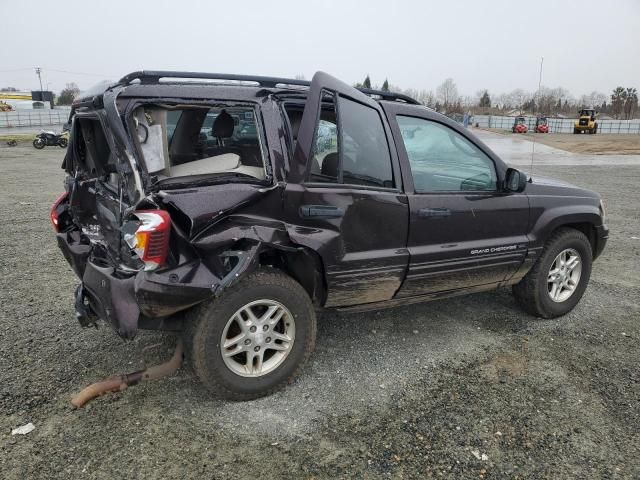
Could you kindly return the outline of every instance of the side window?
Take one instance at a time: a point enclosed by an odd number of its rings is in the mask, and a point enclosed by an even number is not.
[[[390,154],[386,136],[381,119],[377,111],[371,108],[344,98],[340,97],[338,110],[341,129],[341,144],[343,184],[357,184],[391,188],[394,188]]]
[[[394,184],[390,154],[386,136],[380,116],[376,110],[345,98],[338,96],[337,109],[335,107],[336,94],[326,93],[323,99],[323,106],[316,130],[313,153],[311,161],[310,181],[393,188]]]
[[[419,118],[406,116],[396,116],[409,160],[416,191],[422,193],[449,191],[495,191],[497,187],[497,178],[494,163],[490,158],[465,138],[454,130],[439,123]]]
[[[323,97],[322,108],[318,125],[317,125],[313,148],[311,171],[310,177],[312,181],[337,183],[339,177],[338,166],[338,131],[334,95],[326,93]]]
[[[262,146],[258,126],[258,119],[255,109],[252,105],[236,105],[208,107],[196,105],[173,109],[169,109],[162,106],[149,105],[136,110],[135,116],[139,139],[147,170],[160,178],[202,175],[229,175],[250,177],[265,180],[265,172]]]

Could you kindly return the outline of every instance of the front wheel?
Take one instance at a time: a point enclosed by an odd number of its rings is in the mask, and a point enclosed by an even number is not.
[[[559,230],[548,240],[540,257],[534,266],[520,282],[513,287],[514,296],[521,307],[530,314],[544,318],[553,318],[564,315],[573,309],[582,297],[589,281],[592,264],[592,252],[590,242],[582,232],[571,228],[564,228]]]
[[[43,149],[45,146],[45,141],[41,138],[39,137],[33,140],[33,146],[37,149]]]
[[[292,278],[276,270],[257,270],[223,292],[220,297],[197,307],[189,313],[187,320],[186,341],[195,373],[208,390],[216,396],[233,400],[248,400],[268,395],[293,381],[314,349],[316,332],[316,320],[314,308],[305,290]]]

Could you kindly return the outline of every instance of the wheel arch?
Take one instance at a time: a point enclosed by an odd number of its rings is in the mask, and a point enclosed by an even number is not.
[[[593,222],[587,221],[581,221],[577,222],[573,222],[563,223],[557,226],[552,230],[548,234],[547,238],[549,238],[553,235],[559,230],[565,228],[569,228],[577,230],[584,234],[587,238],[591,246],[592,253],[592,257],[594,261],[597,256],[597,239],[596,232],[597,234],[596,226]]]
[[[284,250],[265,245],[261,250],[259,257],[259,264],[264,267],[268,266],[280,270],[298,282],[304,289],[311,299],[314,306],[319,306],[323,305],[326,299],[327,290],[323,264],[322,260],[318,253],[306,247],[300,247],[294,251],[288,250]]]
[[[574,205],[548,209],[538,219],[532,230],[532,236],[536,245],[543,246],[559,229],[566,228],[572,228],[581,232],[587,237],[591,246],[593,258],[594,260],[598,254],[597,227],[603,222],[597,205],[589,205],[587,209],[584,205]],[[560,209],[564,210],[561,214]]]

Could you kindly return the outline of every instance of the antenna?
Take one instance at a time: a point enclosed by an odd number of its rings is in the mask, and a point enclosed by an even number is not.
[[[541,57],[540,67],[539,74],[539,82],[537,91],[534,97],[534,110],[533,114],[537,116],[538,101],[540,96],[541,83],[542,79],[543,65],[544,57]],[[529,179],[532,181],[534,161],[535,147],[536,138],[534,135],[532,145],[531,162],[530,171],[530,175]],[[535,130],[534,128],[534,133],[536,133]]]

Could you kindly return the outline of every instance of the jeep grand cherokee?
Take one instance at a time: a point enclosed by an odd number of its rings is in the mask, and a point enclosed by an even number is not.
[[[131,73],[109,87],[86,94],[72,106],[70,144],[63,166],[66,172],[65,191],[50,211],[60,249],[81,281],[76,293],[76,315],[84,327],[103,318],[124,338],[132,338],[139,328],[183,331],[195,373],[213,393],[232,399],[249,399],[267,394],[292,380],[314,348],[317,312],[326,309],[353,310],[374,309],[512,286],[516,300],[528,313],[546,318],[564,315],[578,303],[588,284],[593,260],[602,252],[608,235],[604,209],[599,194],[561,182],[527,175],[510,167],[468,130],[404,95],[353,88],[323,72],[316,73],[311,81],[232,75],[155,71]]]

